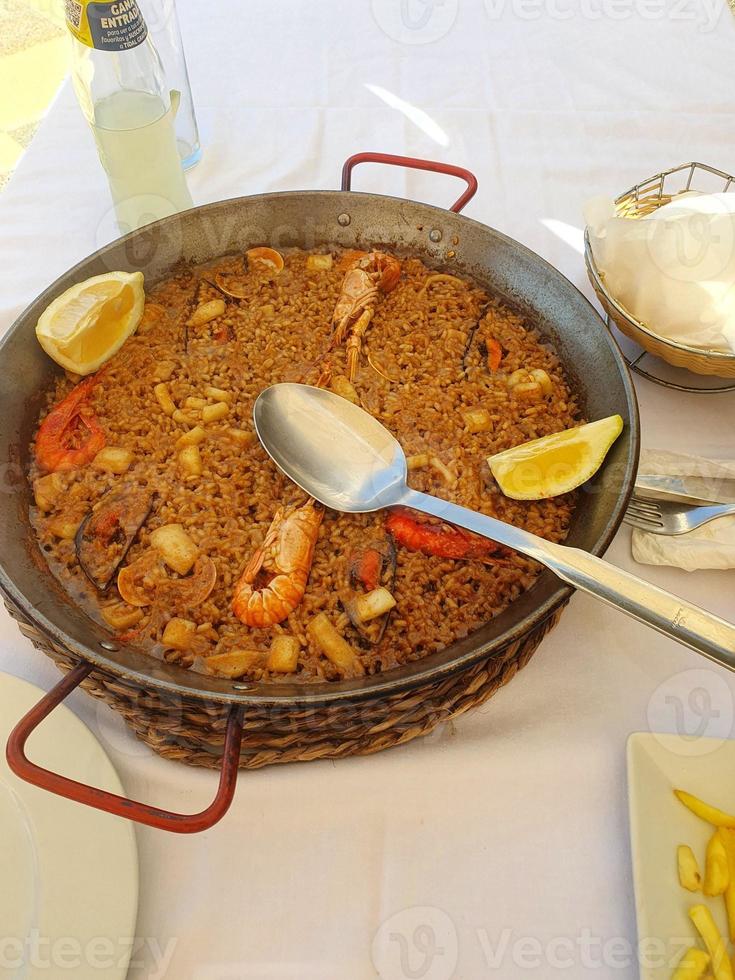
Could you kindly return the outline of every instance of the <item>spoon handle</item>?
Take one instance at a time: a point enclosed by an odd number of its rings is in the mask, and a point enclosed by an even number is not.
[[[646,582],[642,579],[584,551],[550,542],[529,532],[428,494],[407,489],[399,503],[434,516],[499,542],[536,560],[551,570],[563,581],[598,598],[727,668],[735,671],[735,626],[713,614]]]

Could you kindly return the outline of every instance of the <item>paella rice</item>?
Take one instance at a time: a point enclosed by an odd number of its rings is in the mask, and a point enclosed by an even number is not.
[[[513,523],[554,541],[564,540],[575,504],[573,493],[537,502],[505,498],[489,472],[487,456],[582,422],[578,404],[555,351],[522,317],[470,280],[432,271],[418,259],[346,253],[337,248],[319,253],[288,249],[275,261],[268,249],[181,269],[149,291],[139,329],[97,374],[83,381],[62,374],[47,394],[29,476],[35,495],[30,517],[48,565],[75,601],[122,641],[186,668],[237,678],[330,681],[388,670],[443,648],[490,620],[533,584],[541,569],[528,558],[409,513],[349,515],[324,510],[295,488],[267,457],[252,429],[252,403],[265,386],[282,380],[323,384],[360,405],[392,431],[407,454],[410,486]],[[368,268],[374,274],[369,317],[364,293],[345,294],[350,270]],[[300,535],[299,571],[277,577],[288,535]],[[67,429],[61,448],[57,430],[65,410]]]

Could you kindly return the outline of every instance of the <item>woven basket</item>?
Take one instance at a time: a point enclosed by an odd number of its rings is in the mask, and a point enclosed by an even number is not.
[[[607,292],[604,282],[604,276],[597,267],[591,249],[588,234],[585,232],[585,257],[588,275],[604,311],[623,333],[646,351],[672,365],[700,374],[735,379],[735,354],[697,348],[665,340],[636,319]],[[684,192],[695,190],[707,193],[735,190],[735,178],[724,172],[700,163],[687,163],[649,178],[619,196],[615,202],[616,212],[620,217],[637,218],[646,216]]]
[[[525,636],[470,667],[434,682],[383,698],[319,707],[249,708],[245,713],[240,768],[255,769],[271,764],[372,754],[428,734],[439,725],[486,701],[526,665],[546,634],[555,626],[563,610],[563,605]],[[102,670],[94,670],[80,686],[120,714],[136,735],[162,757],[191,765],[219,768],[228,707],[192,698],[175,697],[153,688],[144,688]],[[7,609],[17,621],[23,634],[65,672],[76,663],[66,650],[54,644],[12,604],[6,602]]]

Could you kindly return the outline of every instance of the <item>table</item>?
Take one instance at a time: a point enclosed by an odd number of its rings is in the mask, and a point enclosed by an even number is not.
[[[233,808],[220,826],[190,839],[139,828],[141,903],[131,980],[160,977],[200,980],[333,980],[563,977],[634,978],[636,937],[627,832],[624,740],[635,730],[692,731],[700,721],[691,692],[702,688],[711,701],[706,734],[732,735],[735,678],[585,596],[576,596],[556,629],[524,672],[489,703],[425,739],[375,757],[272,768],[242,775]],[[189,179],[195,203],[269,190],[336,187],[343,159],[356,150],[372,149],[446,160],[475,170],[481,188],[465,212],[527,243],[591,296],[581,260],[581,206],[594,193],[616,193],[647,175],[694,158],[734,172],[732,60],[735,23],[723,1],[657,0],[387,0],[311,3],[222,0],[217,6],[180,0],[180,13],[203,137],[204,159]],[[65,85],[0,202],[1,328],[52,279],[112,235],[106,183],[70,86]],[[77,692],[69,704],[102,740],[131,796],[182,810],[199,809],[214,793],[215,775],[162,761],[129,735],[113,712]],[[733,458],[735,395],[681,395],[639,380],[644,445]],[[636,568],[652,581],[732,618],[732,573]],[[457,196],[448,178],[367,167],[356,173],[355,187],[448,204]],[[59,677],[55,667],[25,641],[3,611],[0,668],[49,688]],[[621,529],[607,557],[632,570],[628,529]]]

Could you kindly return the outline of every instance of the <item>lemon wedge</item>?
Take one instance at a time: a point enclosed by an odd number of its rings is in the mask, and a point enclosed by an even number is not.
[[[52,302],[41,315],[36,327],[37,339],[46,353],[62,367],[79,375],[86,375],[95,371],[118,351],[127,338],[135,331],[142,317],[144,305],[144,278],[142,272],[128,273],[116,271],[90,278],[69,288]]]
[[[603,419],[533,440],[488,458],[489,467],[505,496],[520,500],[534,500],[552,497],[571,491],[591,478],[602,464],[608,451],[623,429],[623,420],[618,414]]]

